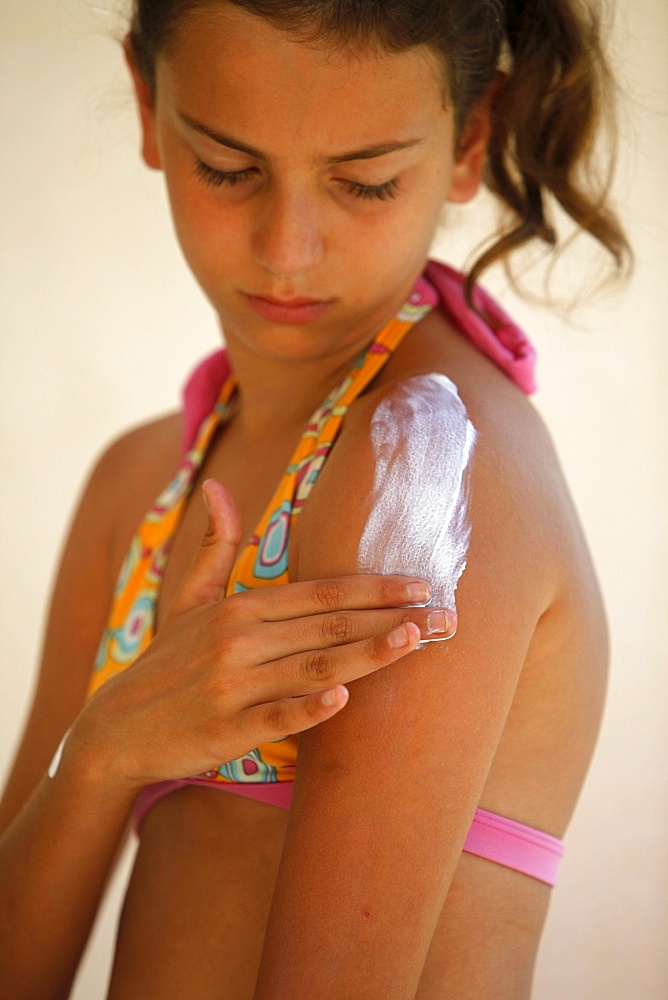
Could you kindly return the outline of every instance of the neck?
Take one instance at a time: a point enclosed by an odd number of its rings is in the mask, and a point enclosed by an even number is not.
[[[252,341],[233,329],[226,329],[228,349],[238,388],[239,407],[234,418],[238,434],[249,442],[266,434],[268,427],[278,435],[289,434],[304,427],[309,418],[377,335],[391,321],[408,297],[417,280],[416,274],[394,297],[363,317],[358,328],[343,335],[337,343],[321,341],[323,351],[302,359],[299,355],[295,340],[284,355],[271,353],[269,349],[256,350]]]
[[[265,436],[268,426],[278,435],[289,435],[302,430],[310,417],[349,369],[365,345],[325,359],[299,361],[260,356],[250,351],[242,345],[230,343],[228,349],[238,389],[239,405],[234,422],[241,439],[249,441]]]

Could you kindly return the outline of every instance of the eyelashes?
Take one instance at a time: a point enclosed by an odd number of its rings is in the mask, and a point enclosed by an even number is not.
[[[226,185],[233,187],[250,179],[254,176],[256,167],[233,172],[217,170],[198,160],[195,169],[196,175],[206,184],[212,187],[219,187]],[[366,185],[351,181],[341,181],[342,186],[347,193],[362,200],[374,200],[385,201],[396,197],[399,186],[397,178],[379,185]]]
[[[384,201],[396,197],[399,185],[397,179],[393,179],[380,185],[364,185],[354,182],[343,182],[346,190],[351,194],[359,198],[368,200],[373,199]]]
[[[219,187],[225,184],[235,186],[242,181],[250,179],[253,173],[253,168],[249,168],[244,170],[231,172],[217,170],[198,160],[196,164],[195,171],[196,175],[207,184],[214,187]]]

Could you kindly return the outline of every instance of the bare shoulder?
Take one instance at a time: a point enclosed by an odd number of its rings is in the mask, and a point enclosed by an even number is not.
[[[439,317],[431,323],[423,322],[409,335],[369,391],[352,404],[336,444],[301,515],[300,564],[325,546],[336,525],[348,525],[347,534],[362,530],[368,514],[378,456],[372,440],[379,423],[393,426],[392,448],[410,472],[398,506],[425,503],[429,484],[447,462],[467,462],[470,479],[470,509],[473,526],[472,556],[479,550],[483,560],[499,570],[505,562],[524,580],[529,563],[535,562],[532,591],[547,607],[558,584],[565,527],[576,539],[577,523],[550,436],[533,406],[511,380]],[[470,446],[470,455],[452,453]],[[332,526],[332,531],[322,530],[323,522]]]

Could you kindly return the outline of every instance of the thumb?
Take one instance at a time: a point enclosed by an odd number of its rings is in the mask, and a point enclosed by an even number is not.
[[[214,479],[205,480],[202,488],[203,500],[209,513],[209,521],[200,546],[194,558],[187,576],[170,609],[170,614],[179,614],[199,606],[224,599],[227,584],[241,539],[241,519],[233,500],[227,489]]]

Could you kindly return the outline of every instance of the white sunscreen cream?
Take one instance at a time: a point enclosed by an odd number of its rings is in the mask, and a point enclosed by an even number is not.
[[[454,385],[445,375],[435,373],[406,380],[381,402],[373,416],[370,430],[375,459],[372,507],[359,547],[359,565],[363,572],[408,574],[424,578],[432,584],[432,604],[456,611],[455,590],[466,565],[471,529],[468,513],[468,479],[477,434]],[[431,642],[451,636],[438,636]]]

